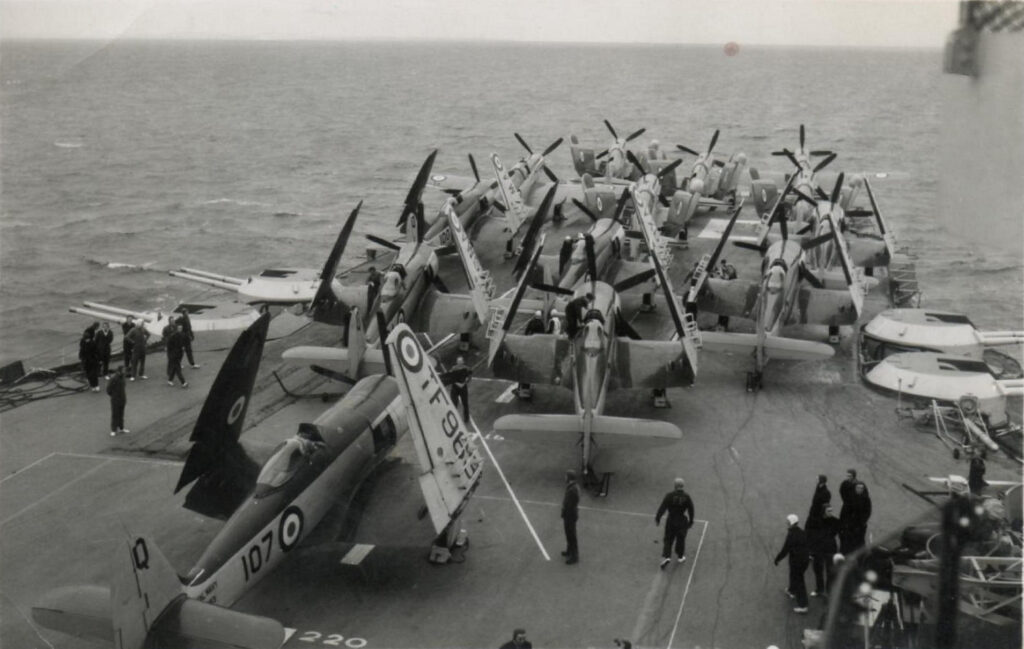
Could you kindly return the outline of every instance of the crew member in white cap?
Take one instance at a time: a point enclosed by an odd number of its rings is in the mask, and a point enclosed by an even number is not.
[[[686,560],[685,551],[685,543],[688,530],[693,525],[694,517],[694,508],[692,500],[685,490],[685,483],[683,478],[676,478],[674,482],[674,490],[665,495],[655,517],[656,526],[660,524],[661,517],[667,512],[666,526],[663,541],[662,558],[659,565],[662,569],[670,563],[673,544],[674,544],[678,562],[682,563]]]
[[[788,531],[784,545],[774,561],[775,565],[788,556],[789,568],[789,585],[785,592],[797,602],[793,610],[797,613],[806,614],[808,610],[808,598],[804,579],[804,575],[809,564],[809,555],[806,534],[798,525],[799,519],[796,514],[790,514],[786,517],[788,525]]]
[[[552,334],[557,336],[562,334],[562,330],[561,313],[555,309],[551,309],[547,327],[547,333]]]

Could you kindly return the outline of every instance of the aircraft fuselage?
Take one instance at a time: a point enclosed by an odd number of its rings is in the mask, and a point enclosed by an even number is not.
[[[394,380],[382,375],[375,375],[362,380],[340,401],[309,425],[300,426],[300,434],[284,442],[262,468],[254,490],[230,517],[189,573],[186,591],[188,597],[229,607],[258,581],[268,574],[310,533],[333,506],[351,499],[360,484],[408,428],[404,405]]]

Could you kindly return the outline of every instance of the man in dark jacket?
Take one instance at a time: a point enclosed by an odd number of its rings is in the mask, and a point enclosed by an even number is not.
[[[685,490],[685,481],[681,478],[675,478],[673,491],[665,495],[657,511],[655,518],[656,526],[660,524],[661,517],[667,512],[667,516],[663,543],[662,558],[659,566],[663,568],[670,562],[673,544],[674,544],[678,562],[682,563],[686,560],[685,545],[687,533],[694,520],[694,508],[692,500]]]
[[[183,375],[181,364],[184,356],[185,342],[186,338],[181,326],[175,326],[171,332],[165,336],[166,351],[167,357],[167,382],[170,387],[174,385],[173,379],[176,377],[180,380],[182,388],[187,388],[188,384]]]
[[[972,458],[969,465],[968,486],[971,493],[979,496],[988,483],[983,479],[986,472],[985,455],[983,447]]]
[[[848,469],[847,476],[840,485],[839,489],[839,493],[842,503],[839,518],[841,523],[840,536],[840,552],[844,554],[848,554],[850,544],[846,527],[845,521],[849,520],[851,513],[849,509],[853,497],[855,485],[858,483],[856,469]]]
[[[95,336],[95,330],[91,327],[85,330],[79,344],[79,352],[78,356],[81,364],[82,370],[86,377],[90,389],[94,392],[100,392],[98,382],[100,363],[98,351]]]
[[[838,549],[837,540],[840,524],[839,520],[834,514],[830,505],[826,504],[818,518],[807,520],[806,533],[812,568],[815,580],[815,589],[810,596],[825,595],[831,587],[831,578],[833,571],[829,568]]]
[[[825,506],[829,504],[831,500],[831,493],[827,486],[827,476],[820,474],[818,477],[818,481],[812,498],[812,502],[807,519],[807,530],[809,531],[813,522],[821,518],[824,512]]]
[[[843,507],[840,517],[840,552],[845,555],[852,553],[865,545],[867,525],[872,512],[872,504],[865,485],[861,482],[856,482],[853,493]]]
[[[108,322],[104,321],[95,335],[96,345],[99,361],[99,373],[109,379],[110,375],[109,364],[114,334],[111,330]]]
[[[144,379],[149,379],[145,374],[145,365],[149,332],[145,329],[144,322],[140,320],[131,329],[125,337],[126,342],[130,342],[131,346],[131,368],[129,376],[129,380],[133,381],[137,378]]]
[[[470,419],[468,397],[468,385],[472,375],[472,370],[465,362],[464,357],[458,356],[455,364],[449,371],[445,373],[444,382],[450,385],[450,395],[453,406],[458,407],[461,400],[464,421],[468,426]]]
[[[784,558],[788,557],[789,563],[789,585],[786,591],[788,595],[796,600],[796,606],[793,610],[797,613],[806,614],[808,610],[808,598],[804,580],[804,574],[809,564],[809,555],[806,534],[798,525],[799,520],[797,515],[791,514],[787,516],[788,528],[787,536],[784,545],[774,560],[775,566]]]
[[[120,366],[116,368],[112,377],[107,384],[107,393],[110,397],[111,409],[111,437],[121,433],[131,432],[124,427],[124,414],[126,403],[126,396],[124,372],[124,366]]]
[[[566,319],[567,333],[570,339],[574,338],[579,329],[587,310],[594,300],[594,296],[591,292],[572,300],[567,304],[566,311]]]
[[[195,338],[188,312],[184,309],[177,318],[177,324],[181,329],[184,334],[184,352],[189,364],[192,369],[197,369],[201,366],[195,363],[192,346],[192,342]]]
[[[566,564],[577,564],[579,557],[576,528],[578,517],[578,508],[580,496],[576,478],[576,471],[570,470],[566,472],[566,483],[561,512],[566,540],[566,550],[561,553],[566,557]]]

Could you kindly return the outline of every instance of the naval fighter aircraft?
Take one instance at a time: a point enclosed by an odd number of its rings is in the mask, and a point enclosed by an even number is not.
[[[148,536],[132,535],[119,543],[111,586],[64,587],[48,593],[32,611],[33,619],[44,627],[126,649],[194,649],[233,647],[240,649],[277,649],[287,638],[278,620],[229,610],[232,605],[296,551],[331,508],[349,501],[372,469],[408,430],[420,464],[419,481],[439,543],[452,543],[460,516],[479,482],[483,464],[463,420],[451,402],[438,373],[408,327],[399,324],[387,339],[386,356],[391,376],[379,375],[365,378],[313,422],[300,424],[295,435],[273,449],[263,449],[240,438],[261,357],[270,317],[267,313],[240,336],[219,372],[194,428],[190,451],[175,491],[191,486],[184,506],[204,515],[228,519],[192,569],[181,578]]]

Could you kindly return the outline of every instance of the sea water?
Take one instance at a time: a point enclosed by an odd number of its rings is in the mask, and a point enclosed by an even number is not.
[[[967,312],[980,327],[1023,329],[1020,250],[982,249],[945,231],[936,220],[937,204],[941,53],[936,50],[874,50],[743,47],[730,57],[720,47],[456,43],[86,41],[78,42],[4,42],[0,48],[0,363],[65,353],[73,361],[78,335],[90,320],[66,310],[86,300],[142,310],[167,309],[198,292],[194,284],[167,276],[167,270],[185,266],[241,277],[271,266],[320,267],[348,211],[365,201],[345,259],[361,259],[367,233],[390,236],[409,185],[426,154],[439,147],[435,170],[470,175],[466,154],[473,153],[483,174],[492,151],[511,164],[524,153],[511,134],[518,131],[536,150],[572,133],[599,149],[608,145],[607,118],[622,136],[646,126],[638,145],[656,137],[666,149],[677,143],[702,151],[715,129],[722,129],[716,152],[743,151],[761,171],[789,171],[788,162],[769,152],[797,145],[798,124],[806,124],[809,147],[839,153],[829,170],[867,173],[900,246],[916,252],[924,305]],[[549,158],[552,169],[563,179],[573,175],[567,142]],[[427,193],[427,211],[436,211],[444,195]]]

